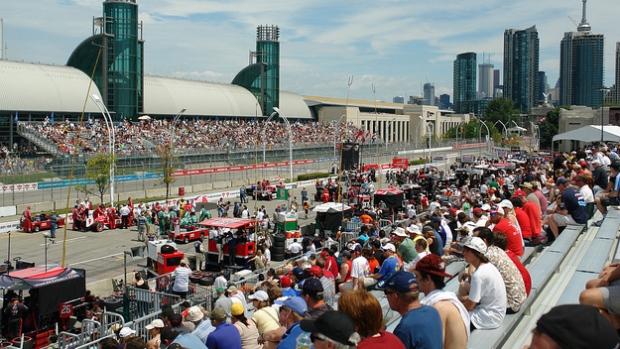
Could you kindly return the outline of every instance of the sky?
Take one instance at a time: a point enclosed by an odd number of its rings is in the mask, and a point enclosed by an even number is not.
[[[540,40],[540,71],[546,71],[550,88],[555,86],[559,73],[560,42],[564,32],[577,30],[569,16],[578,23],[581,19],[582,0],[445,0],[423,1],[401,0],[340,0],[139,0],[139,18],[143,23],[143,38],[145,42],[145,74],[223,83],[230,83],[238,72],[248,65],[250,51],[255,50],[256,28],[260,25],[277,25],[280,30],[280,89],[304,95],[384,101],[391,102],[394,96],[421,96],[423,83],[434,83],[436,96],[452,93],[452,66],[457,54],[476,51],[479,64],[489,61],[503,72],[503,34],[505,29],[525,29],[536,24]],[[65,65],[73,50],[92,34],[92,18],[102,16],[103,5],[101,0],[36,0],[32,1],[0,1],[0,13],[4,26],[5,58],[10,60]],[[620,6],[619,0],[590,0],[587,4],[587,18],[593,33],[605,35],[605,86],[614,85],[616,42],[620,42],[620,23],[617,19]]]

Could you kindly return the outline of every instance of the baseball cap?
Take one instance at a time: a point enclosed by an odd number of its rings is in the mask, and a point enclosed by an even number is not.
[[[485,254],[487,250],[487,246],[486,245],[482,239],[478,237],[472,237],[469,241],[464,244],[463,245],[463,246],[480,253]]]
[[[563,348],[616,348],[619,341],[618,334],[609,321],[605,319],[595,307],[584,305],[570,304],[556,306],[547,313],[541,316],[537,323],[537,328],[547,335]]]
[[[227,317],[225,310],[221,308],[216,308],[209,314],[209,318],[220,322],[226,321]]]
[[[567,181],[568,180],[564,177],[559,177],[556,181],[556,185],[561,185],[559,184],[566,185]]]
[[[292,269],[292,275],[293,275],[299,280],[303,279],[304,277],[304,273],[302,268],[296,267]]]
[[[525,197],[528,195],[522,190],[516,190],[512,196],[512,198],[521,197]]]
[[[489,212],[492,213],[498,213],[503,215],[504,213],[504,211],[502,207],[497,205],[494,205],[490,210]]]
[[[435,216],[433,217],[432,217],[431,221],[435,223],[435,222],[437,223],[441,223],[442,220],[441,217]]]
[[[400,237],[408,237],[407,233],[405,231],[402,227],[399,227],[392,231],[392,235],[393,234]]]
[[[163,327],[160,334],[160,339],[163,340],[173,340],[177,337],[179,333],[171,328],[172,327]]]
[[[478,207],[477,207],[473,209],[472,212],[474,215],[479,214],[483,213],[482,212],[482,209]]]
[[[280,279],[280,286],[283,287],[290,287],[291,285],[291,281],[290,277],[286,276],[282,276]]]
[[[521,188],[525,188],[531,190],[533,190],[533,188],[532,184],[528,182],[525,182],[521,184]]]
[[[321,267],[314,265],[316,266],[313,266],[309,269],[310,275],[317,276],[320,274],[321,274],[322,270]]]
[[[389,250],[393,252],[396,252],[396,250],[395,246],[391,243],[387,243],[387,244],[383,246],[384,251],[385,250]]]
[[[274,302],[276,304],[290,309],[297,314],[304,317],[307,310],[307,305],[305,301],[301,297],[297,296],[293,296],[288,298],[284,300],[279,299]]]
[[[343,250],[340,254],[340,256],[345,256],[349,258],[351,257],[351,255],[350,251],[346,250]]]
[[[595,161],[594,159],[591,163],[594,165],[594,164],[599,165],[602,163],[600,161],[595,159]]]
[[[233,302],[231,306],[231,314],[235,316],[237,316],[243,314],[244,314],[244,307],[242,303],[240,302]]]
[[[468,220],[467,214],[463,212],[459,212],[457,217],[458,221],[464,221]]]
[[[315,278],[310,278],[305,280],[302,286],[302,292],[311,296],[313,296],[322,295],[324,290],[322,284],[320,280]]]
[[[513,209],[514,207],[511,201],[510,200],[504,199],[497,205],[500,207],[504,208],[508,208]]]
[[[232,293],[237,291],[237,290],[236,286],[232,285],[228,287],[227,292]]]
[[[269,298],[267,292],[262,290],[258,290],[253,294],[248,297],[249,300],[253,300],[255,299],[263,302],[268,300]]]
[[[188,313],[186,317],[187,321],[191,321],[192,322],[202,320],[204,316],[203,312],[202,312],[198,306],[193,306],[188,309]]]
[[[389,288],[398,292],[407,293],[405,292],[417,291],[418,287],[418,282],[414,274],[404,271],[400,271],[393,274],[385,280],[382,280],[377,283],[377,289],[384,289]]]
[[[445,273],[445,267],[446,265],[442,258],[435,254],[429,254],[418,261],[416,265],[416,270],[424,273],[436,275],[448,278],[452,278],[452,275]]]
[[[165,327],[163,320],[159,319],[155,319],[149,324],[144,327],[148,330],[150,330],[156,328],[161,328]]]
[[[181,303],[180,306],[181,307],[190,308],[191,306],[191,304],[187,301],[185,301]]]
[[[320,257],[324,257],[328,255],[329,253],[327,249],[325,249],[321,251],[320,256]]]
[[[352,319],[348,315],[341,311],[332,310],[324,313],[314,320],[305,319],[300,322],[300,326],[302,330],[311,333],[320,333],[336,342],[347,345],[356,346],[360,340],[360,339],[355,330],[355,325]]]
[[[119,335],[122,338],[124,338],[136,333],[136,331],[128,327],[124,327],[120,330]]]
[[[491,208],[489,204],[483,204],[481,207],[481,208],[483,211],[487,211],[491,209],[489,208]]]

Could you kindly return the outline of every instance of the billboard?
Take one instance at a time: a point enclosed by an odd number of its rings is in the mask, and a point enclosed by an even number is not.
[[[408,160],[407,158],[393,158],[392,163],[392,167],[394,168],[398,168],[407,169],[409,165]]]

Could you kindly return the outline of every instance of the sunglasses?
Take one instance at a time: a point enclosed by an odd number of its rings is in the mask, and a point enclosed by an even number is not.
[[[324,341],[323,337],[322,339],[317,333],[317,335],[313,334],[311,334],[310,338],[312,343],[314,343],[316,341]]]
[[[384,290],[384,295],[387,295],[385,296],[396,293],[393,291]]]
[[[490,213],[491,218],[492,217],[494,217],[498,214],[496,213]]]

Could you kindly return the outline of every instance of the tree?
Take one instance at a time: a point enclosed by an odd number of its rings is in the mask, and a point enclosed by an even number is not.
[[[162,172],[160,180],[166,187],[166,201],[169,197],[170,191],[170,185],[176,180],[173,176],[177,169],[178,162],[176,156],[175,156],[173,147],[170,145],[161,145],[156,148],[156,152],[160,159],[160,165],[162,169]]]
[[[499,120],[506,124],[510,122],[510,120],[517,120],[519,112],[514,106],[514,102],[510,99],[504,98],[496,98],[491,100],[485,110],[484,119],[492,124],[494,124]],[[511,126],[505,125],[509,128]]]
[[[558,133],[559,123],[560,110],[563,109],[570,110],[570,106],[560,106],[548,112],[543,120],[538,120],[539,125],[540,137],[540,144],[541,148],[551,148],[552,137]]]
[[[110,169],[117,163],[117,158],[109,154],[105,154],[101,153],[89,159],[86,165],[86,179],[94,182],[96,193],[98,193],[101,203],[104,202],[103,196],[110,186],[111,177],[110,176]],[[76,185],[76,189],[87,194],[91,194],[95,192],[88,188],[86,184],[82,185]]]

